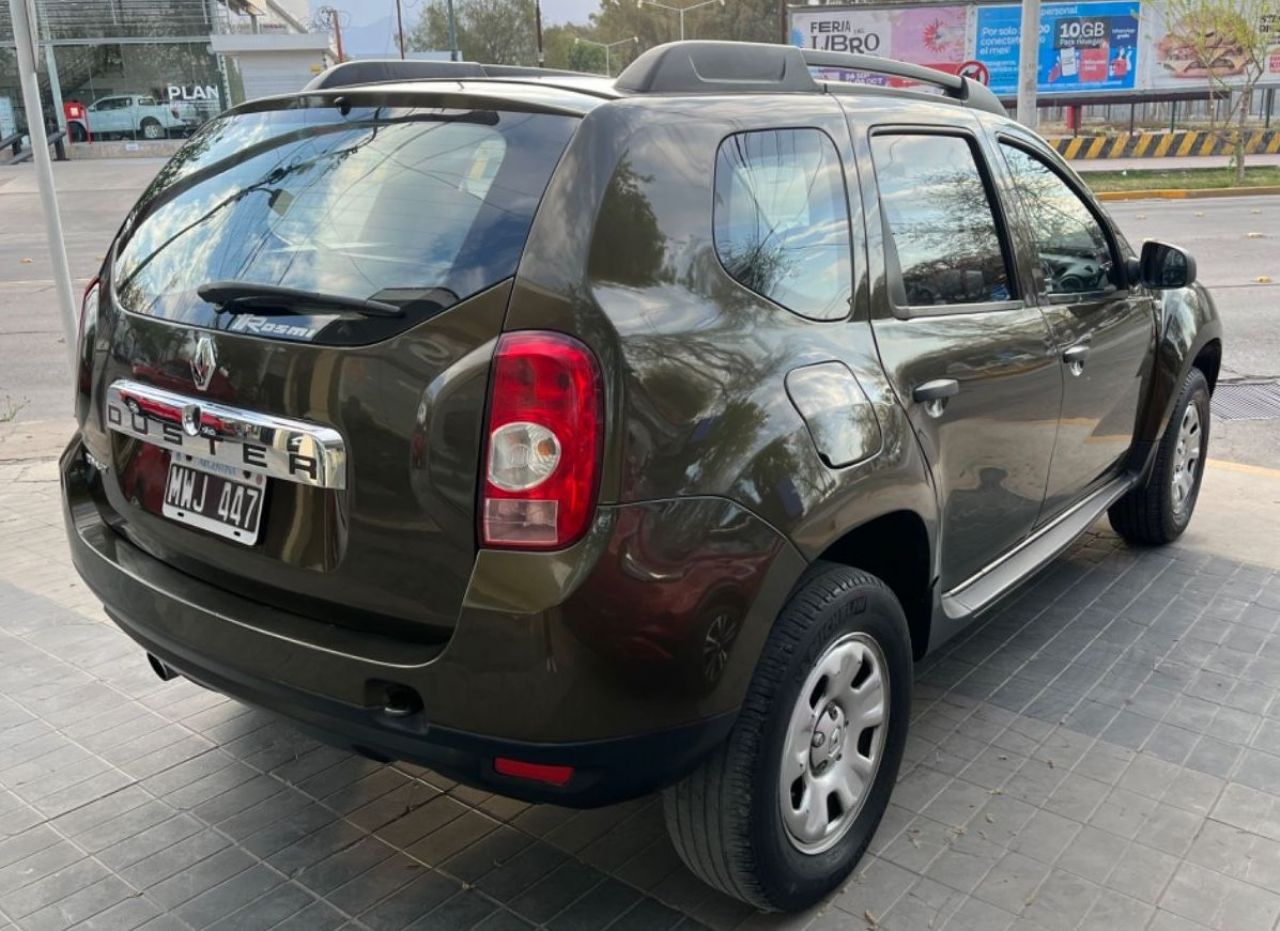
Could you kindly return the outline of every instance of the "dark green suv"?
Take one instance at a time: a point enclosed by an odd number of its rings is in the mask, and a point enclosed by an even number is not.
[[[78,570],[156,668],[286,715],[316,734],[378,760],[408,759],[501,794],[567,805],[594,806],[663,788],[672,840],[689,866],[710,884],[763,908],[802,908],[840,883],[865,849],[892,793],[911,713],[912,664],[1049,561],[1104,512],[1127,539],[1158,544],[1179,536],[1196,503],[1221,352],[1219,321],[1186,253],[1151,241],[1137,255],[1069,167],[972,80],[877,59],[763,45],[686,41],[645,52],[616,81],[514,68],[428,62],[340,64],[298,94],[248,103],[209,123],[164,167],[125,221],[83,306],[76,436],[62,462],[67,525]]]

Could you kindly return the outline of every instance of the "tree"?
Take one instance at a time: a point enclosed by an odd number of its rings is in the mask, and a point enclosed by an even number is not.
[[[458,45],[465,60],[499,64],[536,65],[537,57],[535,0],[454,0]],[[424,8],[418,21],[407,37],[409,47],[415,50],[446,50],[450,48],[446,0],[435,0]]]
[[[1280,44],[1280,0],[1164,0],[1163,11],[1168,31],[1158,44],[1158,53],[1163,60],[1179,63],[1184,73],[1203,74],[1211,91],[1228,101],[1228,111],[1223,128],[1217,126],[1217,109],[1213,109],[1213,130],[1230,142],[1237,185],[1244,182],[1247,137],[1246,124],[1254,89],[1266,73],[1270,48]]]

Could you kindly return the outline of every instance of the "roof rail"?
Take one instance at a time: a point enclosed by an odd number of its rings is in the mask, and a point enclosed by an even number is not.
[[[359,59],[334,65],[315,77],[305,86],[304,91],[313,91],[364,84],[403,81],[450,79],[564,76],[582,77],[581,73],[523,66],[415,59]]]
[[[824,88],[812,77],[811,68],[854,70],[902,78],[935,86],[946,96],[966,106],[1006,116],[1004,106],[987,87],[971,79],[925,67],[874,56],[803,49],[789,45],[699,40],[663,44],[641,54],[624,70],[614,84],[619,91],[638,94],[665,93],[818,92]]]
[[[800,49],[804,61],[809,67],[859,71],[886,75],[932,85],[941,89],[944,95],[967,106],[1003,116],[1007,115],[1006,109],[989,87],[970,78],[923,66],[870,55]]]

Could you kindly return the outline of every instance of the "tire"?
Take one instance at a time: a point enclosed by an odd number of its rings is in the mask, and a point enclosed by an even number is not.
[[[70,141],[74,143],[81,143],[86,142],[88,138],[88,134],[84,125],[77,121],[72,121],[67,124]]]
[[[777,620],[762,653],[738,719],[727,740],[697,770],[664,792],[664,814],[673,845],[686,865],[709,885],[764,910],[795,911],[814,904],[848,877],[866,849],[886,809],[902,757],[910,710],[912,659],[909,631],[901,606],[883,582],[868,573],[829,563],[817,563],[803,578]],[[855,731],[841,709],[829,717],[832,698],[842,698],[855,716],[874,698],[877,666],[882,684],[880,724]],[[839,793],[820,779],[840,780],[857,771],[856,760],[869,765],[852,805],[830,807]],[[814,810],[825,834],[792,831]],[[851,677],[850,690],[832,684]]]
[[[140,128],[143,138],[150,140],[155,140],[164,138],[165,134],[164,130],[159,121],[153,118],[148,117],[141,121]]]
[[[1130,542],[1149,545],[1163,545],[1176,539],[1185,531],[1193,513],[1202,479],[1210,432],[1210,395],[1207,381],[1200,370],[1191,368],[1184,380],[1168,424],[1157,448],[1155,463],[1146,482],[1128,492],[1109,509],[1108,515],[1112,528]]]

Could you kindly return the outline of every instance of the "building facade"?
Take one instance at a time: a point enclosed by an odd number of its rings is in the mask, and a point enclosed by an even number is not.
[[[34,0],[41,54],[40,87],[47,119],[56,116],[74,142],[112,138],[150,139],[182,137],[226,107],[252,97],[298,89],[330,61],[329,38],[322,25],[315,29],[306,0]],[[8,2],[0,2],[0,139],[27,125],[18,79]]]

